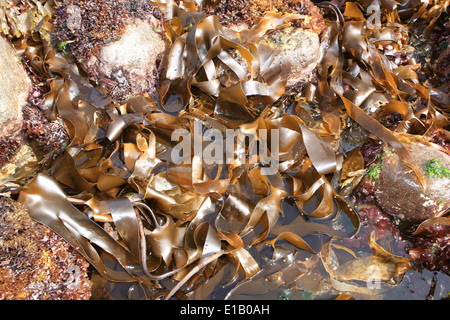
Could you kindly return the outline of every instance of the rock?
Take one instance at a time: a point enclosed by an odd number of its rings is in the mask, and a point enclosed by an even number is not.
[[[162,30],[161,16],[155,7],[145,0],[127,1],[105,0],[90,1],[69,0],[55,10],[55,35],[61,50],[66,53],[70,52],[85,71],[91,80],[107,88],[114,99],[122,101],[137,95],[145,93],[154,94],[159,75],[159,64],[166,50],[166,45]]]
[[[291,68],[286,87],[288,90],[295,91],[300,91],[301,86],[314,78],[314,71],[321,58],[323,51],[319,35],[315,32],[307,29],[289,27],[277,31],[263,38],[262,40],[282,51],[280,54],[282,59],[289,61]]]
[[[0,37],[0,72],[2,76],[0,78],[0,137],[7,135],[12,134],[21,129],[22,123],[22,108],[27,103],[27,99],[30,89],[30,85],[31,83],[24,69],[20,63],[19,57],[13,47],[4,39]]]
[[[82,65],[90,74],[96,74],[100,77],[100,81],[106,84],[109,89],[112,96],[119,100],[130,97],[135,94],[149,93],[152,94],[156,86],[158,77],[158,62],[165,51],[165,44],[161,37],[152,24],[137,21],[132,24],[127,26],[123,35],[119,40],[101,47],[98,55]]]
[[[24,205],[4,196],[0,196],[0,300],[88,300],[91,296],[91,289],[92,285],[88,277],[88,263],[81,255],[64,240],[48,228],[36,222],[29,216],[27,207]]]
[[[21,135],[21,131],[23,123],[23,110],[27,104],[27,100],[32,88],[31,81],[22,65],[18,54],[8,41],[0,37],[0,71],[2,75],[0,78],[0,182],[2,183],[6,180],[11,180],[17,168],[11,166],[11,163],[17,162],[23,164],[23,159],[28,158],[31,154],[25,154],[26,149],[23,148],[23,138]],[[20,159],[13,159],[20,152]]]
[[[381,148],[374,162],[368,166],[368,173],[363,179],[353,193],[359,201],[374,201],[376,205],[386,213],[402,220],[415,223],[420,222],[428,218],[443,216],[450,209],[450,155],[445,152],[438,146],[432,143],[422,143],[418,141],[412,141],[406,144],[426,180],[427,187],[423,188],[414,172],[401,161],[397,154],[385,146]]]

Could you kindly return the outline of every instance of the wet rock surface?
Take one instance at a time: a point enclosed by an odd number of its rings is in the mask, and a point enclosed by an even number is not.
[[[91,295],[91,283],[88,277],[88,264],[82,256],[64,240],[48,228],[32,220],[28,213],[27,207],[5,196],[0,196],[0,300],[88,300]]]
[[[424,144],[417,142],[411,142],[408,148],[425,178],[427,186],[423,188],[414,172],[401,161],[397,154],[379,142],[372,141],[372,153],[377,155],[368,166],[368,173],[354,191],[356,197],[364,202],[374,201],[385,213],[409,222],[419,222],[429,218],[441,216],[450,208],[450,177],[434,175],[429,169],[429,164],[438,163],[441,168],[450,168],[450,156],[436,145],[432,144]],[[379,152],[373,152],[378,146]]]
[[[91,80],[107,88],[114,99],[121,101],[136,95],[146,93],[153,94],[157,84],[159,65],[166,48],[162,30],[161,18],[156,8],[144,1],[112,1],[108,0],[96,1],[79,1],[73,0],[59,6],[55,12],[55,36],[60,48],[67,53],[71,53],[86,72]]]

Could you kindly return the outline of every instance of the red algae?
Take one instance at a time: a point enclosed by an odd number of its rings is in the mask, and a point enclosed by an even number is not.
[[[64,240],[48,228],[32,220],[28,213],[28,208],[24,205],[5,197],[0,197],[0,299],[9,300],[88,300],[91,295],[91,283],[88,277],[88,264],[82,256]]]

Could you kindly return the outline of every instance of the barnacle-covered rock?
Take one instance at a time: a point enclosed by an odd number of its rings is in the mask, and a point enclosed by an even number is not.
[[[260,39],[260,43],[264,43],[280,50],[280,57],[290,63],[291,70],[287,80],[286,89],[291,92],[299,92],[305,83],[312,80],[314,76],[313,72],[321,58],[323,50],[322,45],[322,38],[326,29],[326,25],[322,15],[320,9],[308,0],[297,0],[283,1],[279,0],[263,1],[223,0],[215,6],[208,10],[207,14],[214,14],[218,16],[221,23],[232,30],[241,31],[251,28],[263,19],[268,12],[275,12],[285,14],[294,14],[298,16],[289,21],[288,26],[282,28],[278,28],[267,34]]]
[[[146,93],[153,94],[157,84],[160,61],[166,49],[166,45],[162,29],[161,16],[156,7],[152,6],[149,1],[117,1],[113,0],[89,1],[69,0],[55,10],[55,33],[59,48],[66,53],[71,53],[86,72],[91,80],[107,88],[114,99],[122,101],[135,95]]]
[[[77,251],[53,231],[31,219],[26,206],[2,195],[0,201],[0,299],[5,300],[88,300],[91,295],[91,283],[88,277],[88,263]]]
[[[450,209],[450,155],[438,146],[432,143],[416,141],[403,142],[410,151],[426,181],[426,188],[423,188],[415,173],[403,163],[396,153],[379,141],[373,140],[361,148],[366,161],[368,173],[355,190],[354,195],[361,201],[372,201],[386,213],[409,222],[419,222],[425,219],[444,215]]]

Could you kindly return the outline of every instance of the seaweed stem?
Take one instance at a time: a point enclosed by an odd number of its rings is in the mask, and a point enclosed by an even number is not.
[[[149,213],[150,217],[153,221],[154,224],[156,228],[160,228],[163,226],[161,226],[156,218],[156,217],[151,208],[147,205],[143,203],[139,202],[134,202],[133,204],[142,214],[149,223],[150,223],[149,219],[148,214],[144,212],[144,209]]]

